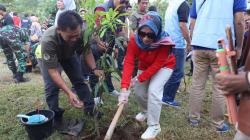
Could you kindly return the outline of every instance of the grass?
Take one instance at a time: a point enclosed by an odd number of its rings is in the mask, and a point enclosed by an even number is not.
[[[12,80],[11,74],[6,65],[3,64],[5,59],[1,53],[0,58],[0,132],[1,140],[24,140],[28,138],[24,128],[18,120],[17,121],[16,115],[20,113],[26,113],[35,109],[35,102],[38,97],[43,103],[43,108],[47,108],[44,97],[43,86],[43,82],[39,73],[34,73],[26,74],[26,76],[31,78],[31,81],[23,84],[15,84]],[[181,102],[181,108],[177,109],[165,106],[162,107],[161,122],[162,133],[156,139],[161,140],[231,140],[236,132],[233,130],[225,134],[220,134],[214,131],[210,124],[209,112],[211,103],[211,89],[210,91],[211,83],[209,83],[206,90],[207,93],[203,103],[202,119],[201,124],[197,127],[191,127],[187,121],[187,117],[188,99],[189,95],[187,91],[183,91],[177,94],[177,100]],[[132,118],[139,110],[134,99],[133,93],[130,97],[130,101],[118,123],[117,129],[122,130],[126,129],[126,131],[136,131],[137,136],[137,140],[146,128],[146,124],[137,124]],[[66,110],[65,114],[65,118],[83,118],[86,124],[81,137],[85,136],[92,132],[94,128],[94,120],[91,118],[83,114],[82,110],[72,108],[68,103],[67,99],[64,94],[60,94],[60,105]],[[105,114],[99,122],[101,132],[105,132],[111,121],[117,108],[117,98],[108,95],[104,95],[104,105],[99,109]],[[50,140],[57,140],[66,139],[65,135],[56,132],[47,139]],[[190,85],[191,79],[186,77],[187,84]],[[183,84],[181,88],[183,90]],[[121,132],[117,130],[117,133]],[[128,139],[125,136],[124,139]]]

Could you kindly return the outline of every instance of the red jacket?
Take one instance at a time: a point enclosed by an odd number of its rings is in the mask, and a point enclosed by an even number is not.
[[[138,58],[139,62],[138,69],[144,71],[137,77],[140,82],[142,82],[148,80],[162,68],[165,67],[172,69],[175,67],[175,58],[173,54],[169,55],[172,47],[170,45],[169,47],[165,46],[160,47],[154,50],[143,50],[138,47],[135,41],[135,37],[131,35],[130,40],[130,42],[129,42],[126,54],[124,61],[123,72],[121,84],[122,89],[123,88],[127,88],[129,87],[133,71],[134,70],[135,58]]]

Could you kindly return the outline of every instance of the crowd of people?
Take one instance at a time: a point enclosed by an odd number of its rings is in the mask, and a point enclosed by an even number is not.
[[[246,0],[192,0],[192,6],[185,0],[169,0],[164,20],[157,11],[155,6],[149,6],[149,0],[137,0],[137,10],[119,18],[126,26],[118,25],[115,32],[108,28],[103,37],[93,34],[86,50],[83,46],[84,42],[83,31],[88,27],[83,15],[86,11],[82,9],[77,13],[74,0],[57,0],[57,11],[54,25],[43,31],[37,16],[25,14],[20,20],[17,13],[9,14],[4,6],[0,4],[0,14],[2,18],[0,33],[0,45],[6,57],[8,66],[13,74],[13,78],[17,83],[30,81],[23,77],[29,66],[34,67],[38,64],[44,82],[46,102],[50,110],[55,111],[55,124],[59,126],[63,121],[63,114],[65,110],[59,106],[59,92],[60,88],[67,96],[70,103],[73,107],[80,108],[87,114],[91,116],[102,115],[95,110],[96,100],[91,93],[99,80],[106,80],[109,94],[118,97],[119,104],[127,104],[132,86],[135,90],[135,98],[140,108],[140,112],[134,118],[141,123],[146,120],[148,127],[140,138],[145,139],[156,138],[161,131],[160,123],[161,105],[167,105],[178,108],[182,105],[175,98],[184,75],[185,62],[187,53],[192,54],[192,81],[189,93],[188,121],[191,126],[198,126],[201,121],[202,100],[204,96],[206,82],[210,74],[212,79],[212,95],[211,126],[218,132],[227,132],[231,129],[224,117],[226,108],[225,101],[225,91],[235,94],[241,92],[246,92],[240,97],[248,96],[250,88],[250,77],[248,69],[238,75],[219,75],[219,67],[216,55],[218,47],[217,41],[221,38],[226,39],[225,29],[229,24],[231,28],[237,57],[241,61],[243,47],[249,47],[242,41],[247,39],[248,29],[249,16],[250,10],[247,10]],[[122,72],[121,87],[120,91],[113,86],[112,74],[104,71],[96,64],[104,53],[111,54],[116,53],[117,69]],[[92,12],[96,14],[95,28],[102,26],[103,12],[107,12],[111,9],[117,9],[119,14],[132,10],[128,0],[109,0],[97,6]],[[234,140],[250,140],[250,116],[246,117],[239,116],[239,127],[235,136]],[[118,48],[116,42],[111,36],[121,36],[127,39],[121,42],[123,49]],[[69,87],[61,75],[63,70],[73,86]],[[86,84],[86,80],[90,82],[90,87]],[[240,106],[240,109],[248,109],[244,106]],[[246,58],[246,64],[250,59]]]

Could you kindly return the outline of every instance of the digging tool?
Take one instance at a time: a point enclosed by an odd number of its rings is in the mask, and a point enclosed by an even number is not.
[[[106,134],[104,140],[111,140],[113,133],[119,118],[123,110],[124,106],[124,104],[120,104],[112,121]]]
[[[220,39],[218,42],[219,47],[216,52],[216,54],[218,59],[219,69],[221,74],[225,74],[226,75],[231,74],[235,74],[232,69],[233,69],[232,66],[234,64],[229,65],[228,60],[229,59],[231,59],[230,56],[235,55],[235,51],[233,54],[233,51],[226,51],[226,48],[224,39]],[[235,125],[237,122],[237,107],[235,99],[235,95],[229,94],[226,97],[227,105],[227,109],[230,123]],[[233,63],[237,61],[230,60],[230,63]],[[231,72],[230,70],[231,68]]]
[[[237,63],[236,65],[237,60],[236,55],[229,55],[229,59],[227,59],[229,63],[230,71],[231,69],[231,74],[238,74],[237,67]],[[226,34],[228,41],[228,52],[236,51],[235,50],[235,49],[233,45],[232,33],[231,28],[232,27],[228,26],[226,28]]]

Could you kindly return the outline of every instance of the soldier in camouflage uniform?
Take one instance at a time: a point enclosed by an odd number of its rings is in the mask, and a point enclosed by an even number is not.
[[[24,30],[16,26],[10,25],[6,25],[8,26],[4,26],[0,31],[0,44],[7,59],[7,63],[9,68],[12,72],[13,73],[13,77],[16,81],[17,82],[25,82],[28,80],[22,77],[25,71],[26,61],[27,54],[26,52],[25,45],[28,45],[29,37],[28,33]],[[16,66],[15,61],[13,54],[14,53],[18,62],[18,66]]]

